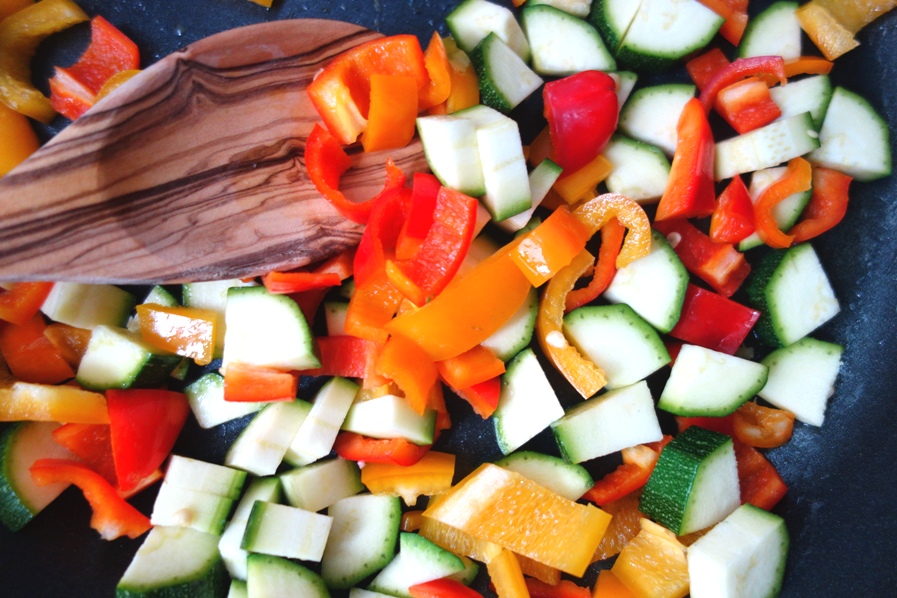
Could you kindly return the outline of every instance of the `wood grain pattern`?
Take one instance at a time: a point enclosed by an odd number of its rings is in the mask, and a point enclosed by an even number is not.
[[[362,229],[340,215],[316,191],[306,175],[303,155],[305,139],[319,118],[305,92],[315,73],[338,54],[380,34],[346,23],[322,20],[291,20],[248,26],[206,38],[154,64],[80,118],[0,182],[0,280],[72,280],[90,282],[137,283],[175,282],[253,276],[274,268],[292,268],[317,261],[357,243]],[[383,184],[385,158],[390,157],[408,173],[426,168],[419,142],[401,150],[370,154],[353,153],[353,168],[343,176],[342,188],[351,198],[370,198]]]

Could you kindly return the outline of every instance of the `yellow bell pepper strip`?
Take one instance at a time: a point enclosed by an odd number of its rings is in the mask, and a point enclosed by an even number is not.
[[[585,247],[587,242],[592,235],[590,229],[572,214],[569,208],[563,207],[557,209],[545,220],[522,238],[510,255],[513,260],[534,287],[538,287],[545,283],[561,269],[567,266]]]
[[[18,381],[11,381],[0,386],[0,421],[47,421],[92,424],[109,424],[109,418],[106,399],[103,395],[73,386],[29,383]]]
[[[488,562],[501,552],[502,548],[492,542],[444,523],[436,519],[426,516],[426,510],[422,513],[419,531],[420,535],[452,553],[465,556],[480,562]],[[445,497],[441,495],[432,497],[428,503],[428,509],[435,508]]]
[[[376,362],[375,369],[377,373],[391,379],[402,391],[408,404],[419,414],[423,414],[428,406],[431,393],[438,380],[438,373],[436,367],[425,352],[416,343],[401,336],[393,335],[382,348]]]
[[[610,219],[615,218],[628,229],[624,244],[616,259],[616,267],[621,268],[649,254],[651,247],[651,233],[650,222],[642,207],[634,201],[620,194],[606,193],[592,199],[578,206],[574,211],[574,215],[589,227],[592,235],[598,232]]]
[[[135,539],[151,529],[150,519],[124,500],[107,480],[84,464],[74,460],[58,459],[39,459],[30,468],[32,477],[36,484],[42,485],[60,482],[68,482],[77,486],[82,490],[93,511],[90,524],[92,528],[99,532],[103,539],[109,541],[124,536]]]
[[[419,110],[425,110],[444,103],[448,100],[452,89],[452,67],[443,41],[438,32],[434,32],[424,53],[426,69],[429,75],[429,84],[420,90]]]
[[[638,598],[683,598],[689,593],[689,580],[685,546],[680,543],[672,532],[647,519],[642,519],[640,532],[621,552],[611,570],[628,589]]]
[[[214,357],[216,332],[219,325],[219,315],[213,310],[176,306],[171,307],[153,304],[143,304],[136,307],[141,336],[147,342],[157,348],[194,360],[199,365],[208,365]]]
[[[484,341],[514,315],[529,294],[531,285],[509,255],[514,246],[513,242],[479,264],[469,272],[453,281],[437,296],[423,307],[401,314],[385,325],[385,329],[390,333],[403,336],[417,343],[429,356],[432,361],[440,361],[459,355]]]
[[[34,0],[0,0],[0,21],[1,21],[12,14],[34,4]]]
[[[466,53],[459,49],[453,39],[449,37],[442,40],[445,48],[449,64],[450,88],[449,94],[445,101],[428,109],[428,114],[449,114],[479,104],[479,83],[475,70]]]
[[[794,237],[781,231],[772,214],[772,209],[779,203],[791,195],[809,190],[812,184],[812,169],[810,164],[802,158],[798,157],[789,161],[787,168],[783,175],[762,192],[754,205],[754,216],[756,232],[767,245],[774,248],[787,248],[793,243]]]
[[[593,598],[637,598],[629,590],[610,569],[599,571],[592,597]]]
[[[451,485],[455,469],[455,456],[448,453],[430,451],[413,465],[403,466],[392,463],[367,463],[361,471],[361,480],[371,493],[381,495],[400,496],[408,506],[414,506],[419,496],[430,496],[448,491]]]
[[[372,75],[377,74],[411,76],[417,83],[414,95],[416,105],[420,90],[429,84],[429,75],[426,68],[424,53],[416,36],[403,34],[368,41],[347,51],[337,57],[317,75],[307,90],[311,100],[330,132],[342,146],[353,143],[366,128],[370,105]]]
[[[0,102],[18,112],[45,123],[49,122],[56,114],[48,99],[31,83],[30,61],[40,42],[51,34],[61,31],[75,24],[89,20],[87,15],[72,0],[43,0],[33,5],[22,9],[0,22]]]
[[[596,186],[607,178],[613,169],[613,164],[600,154],[591,161],[577,170],[558,179],[552,187],[568,204],[573,204],[593,194]]]
[[[370,79],[370,107],[367,125],[361,136],[361,140],[364,151],[370,152],[404,147],[411,141],[415,131],[415,120],[418,112],[417,91],[417,80],[411,76],[374,73]]]
[[[482,383],[499,376],[505,372],[505,364],[489,349],[482,345],[478,345],[455,357],[435,363],[441,379],[449,386],[458,389],[464,389]]]
[[[0,319],[15,324],[23,325],[35,316],[53,287],[53,283],[47,282],[22,282],[13,284],[9,289],[0,289]],[[6,107],[0,106],[0,110]]]
[[[36,151],[40,145],[36,135],[27,118],[4,104],[0,103],[0,178],[6,174]]]
[[[571,345],[563,333],[563,319],[567,294],[572,290],[578,280],[592,265],[594,257],[584,249],[573,261],[550,280],[541,298],[535,326],[536,334],[539,344],[549,361],[570,383],[585,400],[597,393],[607,382],[604,372],[598,365],[584,357],[577,348]]]
[[[596,507],[577,503],[561,496],[533,482],[520,474],[486,462],[425,510],[424,517],[432,519],[466,533],[575,576],[581,576],[585,571],[612,517]],[[532,516],[537,510],[539,517]]]
[[[56,347],[43,335],[46,327],[42,314],[38,313],[25,323],[20,325],[6,323],[0,326],[0,351],[13,375],[21,381],[47,384],[57,384],[75,377],[75,373]]]
[[[531,598],[519,563],[516,556],[512,551],[505,549],[486,563],[488,573],[491,581],[499,598]]]
[[[576,288],[569,292],[565,300],[565,312],[569,312],[594,300],[605,291],[612,281],[617,271],[616,261],[622,246],[626,229],[616,218],[612,218],[600,229],[601,235],[601,243],[598,256],[591,274],[592,278],[586,287]]]

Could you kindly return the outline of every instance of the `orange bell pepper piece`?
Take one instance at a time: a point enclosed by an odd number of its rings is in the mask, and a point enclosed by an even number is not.
[[[825,75],[829,74],[833,66],[833,62],[816,56],[802,56],[797,58],[786,60],[784,64],[784,74],[788,78],[803,74],[816,74]]]
[[[429,84],[420,90],[419,109],[425,110],[448,101],[452,88],[452,67],[449,61],[445,45],[438,32],[434,32],[424,53],[426,69],[429,75]]]
[[[106,540],[113,540],[122,536],[127,536],[133,539],[142,535],[152,527],[147,517],[119,496],[114,487],[99,474],[90,469],[87,465],[73,460],[57,459],[40,459],[33,464],[30,469],[32,477],[38,485],[60,482],[69,482],[79,487],[92,508],[91,527],[100,533],[101,537]]]
[[[592,598],[637,598],[619,579],[610,569],[599,571]]]
[[[600,229],[601,235],[601,244],[599,250],[599,254],[594,267],[591,280],[586,287],[573,289],[567,295],[565,301],[565,312],[569,312],[592,301],[604,292],[613,280],[617,270],[616,261],[622,246],[626,229],[616,218],[612,218]]]
[[[341,284],[342,280],[337,273],[321,273],[301,271],[295,272],[287,272],[271,271],[262,276],[262,281],[267,290],[273,294],[290,294],[319,289],[328,289]]]
[[[519,561],[513,552],[505,549],[486,563],[488,573],[498,595],[504,598],[531,598]]]
[[[786,171],[782,176],[763,191],[754,205],[754,216],[756,232],[767,245],[774,248],[786,248],[792,244],[794,237],[779,230],[778,226],[772,214],[772,209],[780,202],[791,195],[808,190],[812,184],[812,169],[809,162],[799,157],[789,161]]]
[[[530,598],[592,598],[592,594],[589,589],[578,585],[568,579],[560,580],[554,584],[550,584],[537,579],[525,579],[526,585]]]
[[[36,135],[27,118],[0,102],[0,177],[6,174],[36,151],[40,145]]]
[[[256,402],[291,401],[296,398],[298,379],[293,373],[262,366],[258,366],[240,363],[233,363],[228,365],[224,379],[224,400],[236,402]]]
[[[438,379],[437,369],[424,350],[415,343],[401,336],[391,336],[383,347],[376,361],[375,369],[377,373],[393,380],[403,392],[406,400],[417,413],[423,414],[429,403],[430,395]]]
[[[722,37],[735,46],[739,45],[748,22],[748,16],[747,12],[748,0],[698,0],[704,5],[715,12],[725,20],[719,31]]]
[[[854,37],[854,32],[832,15],[830,11],[819,3],[811,1],[798,8],[795,13],[803,30],[828,60],[834,60],[849,51],[859,46],[859,42]]]
[[[390,333],[403,336],[415,342],[436,362],[459,355],[484,341],[510,318],[524,302],[531,288],[526,278],[509,256],[513,243],[479,264],[467,274],[453,281],[436,297],[421,308],[401,314],[385,325],[385,329]]]
[[[489,349],[481,345],[478,345],[455,357],[435,363],[439,373],[444,382],[455,389],[464,389],[487,381],[500,375],[505,372],[505,364]]]
[[[574,215],[589,227],[592,235],[598,232],[610,219],[615,218],[628,229],[625,241],[616,259],[616,267],[621,268],[642,257],[647,256],[651,248],[651,231],[650,222],[642,207],[634,201],[620,194],[606,193],[592,199],[578,206],[574,211]]]
[[[450,89],[449,95],[444,102],[433,106],[427,111],[431,114],[448,114],[480,104],[479,83],[475,70],[466,53],[459,49],[452,38],[445,38],[443,42],[449,63]]]
[[[60,354],[73,369],[77,370],[81,360],[87,349],[91,336],[91,330],[74,327],[66,324],[58,323],[50,323],[44,331],[44,335],[56,346]]]
[[[346,315],[345,330],[347,334],[379,343],[385,343],[389,335],[385,327],[390,324],[404,298],[403,294],[390,283],[384,272],[373,277],[357,288],[350,299]]]
[[[366,128],[369,115],[371,92],[371,77],[375,74],[411,76],[417,83],[414,96],[416,102],[420,88],[430,84],[423,51],[415,35],[396,35],[369,41],[351,49],[337,57],[315,77],[307,90],[312,102],[332,135],[344,146],[353,143]]]
[[[1,21],[12,14],[34,4],[34,0],[0,0],[0,21]]]
[[[418,461],[412,465],[404,466],[393,463],[367,463],[361,471],[361,481],[372,494],[400,495],[408,506],[415,506],[418,497],[423,495],[430,496],[446,492],[450,488],[455,468],[455,455],[430,450]]]
[[[93,424],[109,424],[107,401],[102,394],[84,390],[75,386],[13,382],[0,389],[0,421],[48,421]]]
[[[752,401],[745,403],[732,414],[734,435],[736,439],[750,446],[760,448],[774,448],[784,445],[792,436],[795,415],[784,410],[762,406]]]
[[[545,220],[522,238],[511,253],[511,257],[534,287],[539,287],[572,261],[584,248],[591,235],[590,229],[570,212],[569,208],[562,207],[557,209]]]
[[[369,152],[405,147],[413,137],[418,107],[417,96],[417,80],[413,77],[405,75],[393,75],[374,73],[370,79],[371,95],[368,122],[361,136],[364,151]]]
[[[37,314],[53,286],[51,282],[21,282],[15,284],[8,290],[0,290],[0,320],[22,325],[30,320]],[[6,107],[0,106],[0,112]]]
[[[641,519],[641,532],[621,551],[611,570],[632,593],[641,598],[684,598],[689,592],[689,580],[685,546],[680,543],[672,532],[647,519]]]
[[[0,102],[18,112],[45,123],[49,122],[56,114],[49,100],[32,84],[30,62],[39,44],[48,36],[81,22],[88,21],[88,16],[72,0],[43,0],[18,11],[0,22]]]
[[[27,382],[56,384],[75,377],[75,373],[55,346],[44,335],[46,325],[42,315],[38,313],[22,325],[6,324],[0,326],[0,350],[13,375],[18,379]]]
[[[177,306],[173,307],[151,304],[143,304],[136,307],[142,339],[155,347],[195,360],[198,365],[208,365],[214,357],[215,341],[219,316],[215,311],[210,310]]]

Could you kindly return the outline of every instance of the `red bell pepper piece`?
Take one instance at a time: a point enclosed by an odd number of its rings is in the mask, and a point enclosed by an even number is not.
[[[734,436],[734,425],[732,416],[714,417],[705,416],[693,417],[675,416],[678,432],[680,433],[689,427],[696,426],[730,436]]]
[[[106,392],[110,423],[110,430],[115,468],[121,491],[129,491],[154,472],[168,456],[186,421],[190,408],[185,396],[178,392],[156,389],[131,389],[123,390],[111,389]]]
[[[775,448],[783,445],[792,437],[795,415],[785,410],[761,406],[752,400],[740,406],[732,415],[734,436],[737,440],[756,448]]]
[[[324,261],[310,270],[312,274],[336,274],[341,282],[352,276],[355,251],[354,247]],[[299,306],[307,322],[314,322],[318,307],[328,292],[329,286],[323,288],[311,289],[296,293],[288,294]]]
[[[396,35],[366,42],[339,55],[322,71],[315,78],[307,90],[311,100],[330,132],[341,145],[352,144],[366,127],[371,92],[370,79],[373,74],[411,76],[417,83],[418,94],[428,89],[430,78],[427,69],[424,54],[417,37],[413,35]]]
[[[703,5],[712,10],[725,19],[724,23],[719,30],[720,35],[730,43],[735,46],[739,45],[748,22],[748,16],[747,12],[748,0],[699,0]]]
[[[315,376],[337,376],[349,378],[364,378],[369,374],[376,358],[379,347],[374,341],[347,335],[317,337],[316,341],[321,364],[320,368],[302,371],[300,375]]]
[[[374,200],[370,216],[356,251],[353,269],[356,287],[364,286],[375,274],[385,274],[386,262],[394,253],[403,222],[408,212],[412,196],[412,190],[400,185],[381,192]]]
[[[91,42],[87,49],[73,66],[67,68],[57,67],[55,75],[49,82],[51,93],[51,104],[58,112],[73,120],[79,117],[96,102],[97,96],[105,83],[114,75],[122,71],[139,69],[139,51],[136,44],[100,15],[91,19]]]
[[[771,510],[787,492],[787,486],[773,465],[767,460],[765,456],[754,448],[735,440],[735,450],[738,468],[740,491],[742,504],[749,503],[757,507],[767,510]]]
[[[391,463],[402,466],[411,466],[418,462],[430,449],[430,445],[417,445],[403,438],[380,439],[367,437],[353,432],[343,431],[337,435],[333,448],[337,455],[344,459],[367,463]]]
[[[741,58],[736,60],[717,73],[706,85],[702,90],[699,99],[706,113],[714,106],[718,95],[721,90],[747,77],[755,75],[762,75],[783,85],[787,82],[784,71],[784,59],[780,56],[758,56],[760,57]]]
[[[712,79],[730,63],[721,49],[717,47],[697,56],[686,62],[686,69],[699,90],[703,90]]]
[[[271,368],[241,363],[230,363],[227,368],[224,377],[224,400],[235,402],[256,402],[289,401],[296,399],[298,381],[295,374]]]
[[[0,320],[22,325],[29,321],[40,309],[53,286],[53,282],[20,282],[14,284],[9,290],[0,290]]]
[[[469,403],[475,412],[484,419],[488,419],[494,412],[497,407],[500,398],[501,384],[501,379],[499,375],[493,378],[468,387],[452,390],[460,397]]]
[[[552,585],[534,578],[526,577],[525,582],[530,598],[592,598],[592,592],[587,588],[580,586],[569,580],[560,580],[558,584]]]
[[[677,124],[677,144],[672,163],[667,186],[657,208],[655,219],[659,221],[677,218],[687,218],[708,216],[714,211],[716,197],[714,187],[714,146],[713,135],[705,112],[698,99],[693,98],[685,104]]]
[[[481,594],[458,581],[447,578],[443,578],[413,585],[408,588],[408,593],[414,598],[483,598]]]
[[[319,273],[298,271],[294,272],[287,272],[271,271],[262,276],[262,282],[269,292],[275,294],[289,294],[302,292],[315,289],[328,288],[340,285],[342,281],[336,273]]]
[[[125,501],[111,484],[100,475],[85,464],[73,460],[61,459],[39,459],[29,468],[35,484],[42,485],[60,482],[67,482],[79,487],[92,508],[91,527],[100,533],[101,537],[106,540],[112,540],[124,536],[134,539],[148,531],[152,527],[149,518]]]
[[[573,173],[589,163],[599,155],[617,127],[618,107],[615,81],[604,72],[591,70],[582,72],[545,84],[543,91],[544,113],[548,123],[551,139],[555,152],[555,161],[562,167],[565,174]]]
[[[582,498],[589,500],[601,506],[619,499],[644,486],[651,475],[663,448],[672,440],[672,436],[666,436],[660,441],[628,448],[622,451],[623,463],[613,471],[594,483],[593,487],[584,494]]]
[[[719,91],[714,106],[717,112],[740,134],[748,132],[770,123],[782,116],[781,110],[771,96],[768,85],[758,77],[749,77],[731,84]]]
[[[52,434],[55,441],[69,450],[93,470],[100,474],[104,479],[114,486],[118,485],[112,450],[110,424],[85,424],[67,423],[53,430]]]
[[[785,173],[762,192],[754,205],[754,215],[756,231],[763,241],[772,248],[788,248],[794,242],[794,237],[781,231],[772,214],[772,209],[779,203],[791,195],[808,190],[812,184],[812,171],[810,163],[800,157],[790,160]]]
[[[56,384],[75,377],[75,372],[64,358],[59,350],[44,334],[47,327],[41,313],[37,313],[22,325],[7,323],[0,323],[0,351],[14,377],[21,381],[48,384]]]
[[[565,312],[569,312],[592,301],[602,294],[612,282],[617,270],[616,264],[623,242],[626,229],[616,218],[611,218],[601,229],[601,243],[598,255],[589,284],[585,287],[573,289],[567,295],[565,299]]]
[[[688,284],[680,318],[676,325],[669,333],[672,337],[713,350],[733,355],[741,345],[753,326],[759,318],[760,312],[744,306],[718,294],[706,290],[694,285]]]
[[[408,213],[397,241],[396,250],[396,258],[400,260],[409,260],[416,254],[431,228],[433,223],[433,215],[436,207],[437,197],[442,187],[440,182],[434,175],[427,173],[414,173],[411,202]]]
[[[800,243],[813,238],[829,230],[838,224],[846,214],[849,197],[848,192],[852,177],[834,170],[818,166],[813,168],[812,179],[812,195],[810,201],[804,210],[801,219],[789,232],[795,243]]]
[[[687,220],[678,219],[655,222],[655,228],[667,236],[671,241],[671,245],[687,270],[705,281],[717,292],[726,297],[731,296],[740,286],[750,272],[750,266],[742,254],[732,244],[716,243]]]
[[[737,243],[751,235],[755,231],[754,220],[754,209],[749,192],[740,175],[736,175],[720,196],[711,218],[710,231],[710,237],[712,241],[720,243]]]
[[[476,199],[449,188],[443,186],[438,193],[431,226],[417,253],[411,260],[394,262],[395,267],[401,275],[399,279],[409,284],[396,285],[415,305],[422,305],[440,293],[455,275],[467,253],[475,229],[478,203]],[[397,279],[390,277],[394,284]]]

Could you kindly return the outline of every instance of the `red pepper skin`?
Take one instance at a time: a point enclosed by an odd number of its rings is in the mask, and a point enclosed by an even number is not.
[[[738,467],[740,491],[742,504],[748,503],[765,510],[771,510],[786,494],[788,488],[775,468],[762,453],[742,442],[735,440],[735,450]]]
[[[718,95],[721,90],[744,78],[754,75],[764,75],[776,80],[782,85],[786,84],[784,68],[784,59],[780,56],[758,56],[760,57],[741,58],[736,60],[717,73],[702,90],[699,98],[705,112],[708,113],[715,103]]]
[[[154,389],[138,389],[116,390],[106,390],[114,462],[120,489],[124,491],[131,490],[156,470],[168,456],[186,421],[190,408],[185,396],[173,391]]]
[[[780,230],[772,214],[772,210],[777,204],[793,194],[810,190],[812,183],[812,169],[810,163],[799,157],[790,160],[784,174],[761,192],[754,207],[754,216],[756,231],[765,244],[776,249],[786,248],[792,245],[794,241],[793,235],[787,234]]]
[[[68,482],[77,486],[83,491],[85,499],[89,502],[93,511],[91,519],[91,527],[100,533],[101,537],[106,540],[112,540],[124,536],[134,539],[148,531],[152,527],[149,518],[125,501],[107,480],[84,464],[74,460],[60,459],[39,459],[30,468],[31,474],[36,484],[41,485],[57,482]]]
[[[736,175],[720,196],[711,218],[710,231],[710,237],[712,241],[720,243],[737,243],[754,233],[754,209],[749,192],[740,175]]]
[[[117,479],[112,452],[110,425],[106,424],[81,424],[69,423],[56,428],[52,433],[54,440],[59,444],[67,448],[92,469],[98,473],[112,485],[117,487]]]
[[[427,235],[433,223],[433,216],[437,201],[437,197],[442,187],[440,182],[434,175],[427,173],[415,173],[413,179],[411,204],[397,242],[396,257],[400,260],[406,260],[414,257]]]
[[[732,355],[736,352],[760,316],[760,312],[744,306],[718,294],[703,289],[690,283],[687,288],[680,318],[676,325],[669,333],[672,337],[716,351]]]
[[[715,101],[714,108],[740,135],[756,129],[772,122],[781,116],[781,110],[772,98],[767,84],[757,77],[749,77],[720,90]]]
[[[719,30],[720,35],[730,43],[735,46],[739,45],[748,22],[748,16],[747,12],[748,0],[698,0],[703,4],[725,19],[725,21]]]
[[[555,150],[555,160],[567,174],[577,171],[597,157],[606,145],[617,126],[618,114],[618,104],[615,81],[604,72],[591,70],[582,72],[545,84],[543,91],[544,111],[548,123],[552,144]]]
[[[14,377],[20,381],[47,384],[57,384],[75,377],[75,372],[62,355],[61,351],[43,334],[47,327],[42,315],[38,312],[22,325],[0,322],[0,352]]]
[[[315,376],[337,376],[349,378],[364,378],[369,374],[374,364],[379,346],[375,342],[365,339],[347,335],[317,337],[316,341],[321,364],[320,368],[302,371],[300,375]]]
[[[673,438],[665,435],[661,441],[643,445],[655,453],[652,460],[646,463],[627,461],[624,455],[624,462],[613,471],[594,483],[593,487],[584,494],[582,498],[601,506],[619,499],[643,487],[651,475],[662,450]]]
[[[333,447],[337,455],[344,459],[368,463],[391,463],[402,466],[411,466],[418,462],[430,449],[432,445],[417,445],[403,438],[381,439],[366,437],[353,432],[343,431],[338,434]]]
[[[0,290],[0,319],[11,323],[20,325],[24,324],[37,314],[53,286],[53,282],[20,282],[14,284],[9,290]]]
[[[267,273],[262,277],[262,281],[267,290],[273,294],[292,294],[317,289],[328,288],[340,285],[342,281],[337,273],[285,272],[272,271]]]
[[[293,373],[281,371],[272,368],[239,363],[233,363],[228,366],[224,378],[224,400],[234,402],[255,402],[288,401],[295,399],[298,385],[297,377]]]
[[[501,377],[497,376],[493,378],[466,388],[452,390],[460,397],[469,403],[475,412],[484,419],[488,419],[494,412],[498,405],[501,387]]]
[[[466,586],[458,581],[447,578],[443,578],[409,586],[408,592],[414,598],[482,598],[482,594]]]
[[[525,582],[530,598],[591,598],[592,594],[589,589],[578,585],[571,581],[566,579],[562,580],[556,585],[552,585],[531,577],[526,577]]]
[[[674,154],[667,186],[657,208],[655,219],[660,221],[678,218],[704,217],[713,213],[716,201],[714,185],[714,144],[712,132],[706,114],[697,98],[693,98],[685,104],[677,124],[677,146]]]
[[[384,274],[387,260],[393,255],[403,222],[408,212],[413,191],[404,187],[397,187],[382,191],[374,200],[374,205],[356,252],[353,266],[354,278],[357,287],[363,286],[377,275]]]
[[[677,424],[677,428],[679,433],[692,426],[698,426],[713,431],[730,436],[734,436],[734,430],[733,417],[730,415],[721,417],[710,417],[706,416],[692,417],[676,416],[675,419]]]
[[[601,243],[597,260],[593,271],[592,278],[587,286],[570,290],[565,299],[565,312],[568,313],[573,310],[592,301],[602,294],[612,282],[617,270],[616,261],[622,247],[626,228],[616,218],[612,218],[601,229]]]
[[[846,214],[849,197],[848,192],[852,177],[834,170],[818,166],[813,169],[812,179],[813,183],[811,200],[803,212],[801,221],[796,224],[788,233],[794,237],[794,243],[801,243],[813,238],[829,230],[838,224]]]
[[[671,239],[671,245],[687,270],[705,281],[717,292],[725,297],[730,297],[739,288],[750,272],[750,266],[744,257],[733,245],[713,242],[710,237],[699,230],[686,219],[655,221],[655,228]]]
[[[686,69],[699,90],[703,90],[712,79],[730,63],[721,49],[717,47],[710,50],[690,60],[686,64]]]

